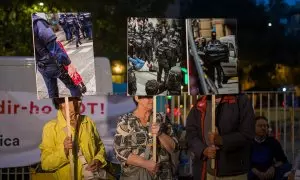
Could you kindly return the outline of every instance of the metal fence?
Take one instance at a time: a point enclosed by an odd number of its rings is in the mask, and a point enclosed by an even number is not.
[[[29,171],[30,167],[17,167],[15,168],[6,168],[0,169],[0,179],[3,180],[30,180],[30,173]]]
[[[261,116],[262,115],[268,118],[270,126],[270,134],[274,135],[280,142],[290,162],[294,159],[297,154],[298,150],[300,150],[300,143],[296,143],[300,138],[300,134],[295,134],[300,128],[300,110],[298,102],[298,98],[295,96],[295,92],[281,92],[243,92],[248,95],[257,116]],[[166,97],[166,102],[165,106],[161,103],[158,108],[161,110],[167,107],[167,112],[169,112],[171,117],[172,122],[185,126],[186,121],[185,121],[188,114],[193,105],[197,100],[200,96],[188,96],[186,93],[181,96],[175,96],[157,97],[162,99]],[[24,180],[31,179],[30,171],[30,167],[18,167],[16,168],[12,168],[0,169],[0,179],[6,180]]]

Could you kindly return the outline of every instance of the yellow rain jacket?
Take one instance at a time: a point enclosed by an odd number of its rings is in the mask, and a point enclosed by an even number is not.
[[[67,126],[67,123],[60,109],[57,114],[57,119],[52,120],[45,125],[43,129],[42,142],[40,146],[41,154],[41,165],[43,170],[48,171],[55,171],[54,175],[56,179],[65,180],[71,179],[70,172],[70,165],[69,160],[66,156],[64,150],[64,141],[67,136],[66,130]],[[78,144],[88,164],[93,161],[91,160],[97,159],[102,163],[101,169],[102,168],[107,165],[106,158],[105,148],[100,138],[99,134],[93,121],[89,117],[82,115],[82,120],[78,136]],[[82,165],[79,159],[77,162],[78,166],[77,176],[79,180],[83,178]],[[75,137],[75,131],[72,126],[72,137]]]

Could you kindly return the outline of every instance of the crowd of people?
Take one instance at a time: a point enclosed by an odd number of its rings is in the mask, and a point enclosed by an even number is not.
[[[172,68],[176,69],[176,64],[182,64],[183,58],[182,56],[183,52],[183,48],[182,37],[184,33],[182,26],[178,20],[159,19],[141,18],[128,18],[128,64],[132,67],[127,73],[134,73],[134,71],[142,71],[157,72],[157,84],[164,84],[167,90],[171,88],[171,95],[176,95],[180,94],[180,90],[182,77],[181,72],[180,73],[176,70],[172,72]],[[136,91],[136,81],[128,79],[130,83],[129,86],[129,94],[134,95]],[[167,82],[170,76],[177,76],[170,81],[176,81],[170,86],[174,87],[168,87]],[[164,79],[162,82],[162,76],[164,70]],[[160,90],[156,90],[156,94],[159,94]],[[131,77],[134,75],[130,75],[127,77]]]
[[[53,99],[54,106],[58,109],[57,117],[46,124],[43,130],[42,142],[40,146],[41,152],[41,162],[43,170],[54,171],[57,179],[69,179],[70,163],[68,156],[71,148],[78,162],[76,175],[85,179],[111,179],[136,180],[143,179],[147,180],[156,179],[199,179],[203,180],[207,179],[256,180],[274,180],[295,179],[299,170],[299,158],[297,158],[293,168],[278,140],[269,135],[268,119],[262,116],[255,117],[251,103],[246,95],[241,94],[237,95],[221,95],[216,97],[216,131],[212,131],[211,111],[212,101],[210,96],[201,96],[191,109],[188,115],[185,128],[173,125],[167,115],[161,112],[156,114],[156,123],[152,123],[153,96],[134,96],[133,100],[136,106],[134,111],[121,115],[118,119],[113,145],[116,158],[122,170],[118,173],[111,171],[110,163],[106,157],[105,148],[95,125],[89,117],[80,114],[81,98],[71,98],[69,104],[70,111],[71,137],[67,137],[66,110],[64,99]],[[189,150],[192,161],[192,174],[180,174],[179,164],[182,160],[180,151]],[[157,161],[153,161],[153,135],[157,136]],[[185,142],[180,142],[182,131],[186,130]],[[215,167],[211,166],[213,161],[215,162]]]

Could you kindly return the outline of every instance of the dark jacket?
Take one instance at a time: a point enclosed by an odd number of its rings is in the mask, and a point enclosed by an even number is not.
[[[239,175],[247,173],[250,167],[250,161],[251,141],[254,137],[255,133],[254,117],[255,117],[254,111],[250,102],[246,95],[229,96],[223,95],[221,102],[216,109],[216,127],[222,139],[223,143],[217,153],[216,162],[216,171],[210,168],[210,161],[203,155],[204,149],[208,146],[205,137],[210,130],[207,126],[211,122],[207,122],[211,119],[211,113],[206,113],[211,107],[207,107],[207,99],[211,96],[203,96],[191,110],[188,116],[186,129],[187,131],[187,138],[189,149],[195,156],[193,160],[193,167],[194,179],[205,179],[207,172],[213,175],[216,173],[218,177]]]
[[[279,142],[273,137],[267,137],[264,142],[259,143],[254,140],[253,140],[252,144],[251,153],[251,168],[255,168],[260,171],[264,172],[269,169],[273,164],[274,166],[274,160],[276,160],[275,162],[289,163],[288,162],[287,158]]]

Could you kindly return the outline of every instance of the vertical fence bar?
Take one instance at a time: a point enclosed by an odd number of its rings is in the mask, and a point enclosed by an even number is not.
[[[286,100],[286,93],[284,93],[284,149],[286,154],[287,152],[287,151],[286,147],[287,149],[286,144],[286,136],[287,138],[286,133],[286,103],[287,105]]]
[[[281,139],[278,137],[278,94],[276,91],[275,102],[276,100],[275,104],[276,103],[275,107],[276,105],[275,110],[275,127],[276,139],[279,140]]]
[[[163,112],[164,110],[163,105],[164,107],[163,100],[164,96],[160,96],[159,99],[160,104],[160,108],[159,112]]]
[[[14,168],[15,172],[14,176],[15,178],[15,180],[17,180],[18,169],[16,168]]]
[[[253,91],[252,93],[252,104],[254,111],[255,109],[255,95]]]
[[[292,94],[292,102],[291,117],[291,135],[292,151],[292,158],[294,161],[295,157],[295,134],[294,130],[295,122],[295,110],[294,101],[295,95],[293,91]]]
[[[174,115],[175,99],[174,95],[173,97],[172,95],[171,102],[171,109],[170,107],[171,113],[171,122],[174,123],[175,122]]]
[[[260,98],[260,116],[262,116],[262,93],[259,94]]]
[[[189,96],[190,98],[190,104],[189,108],[190,110],[193,104],[193,96]]]
[[[7,180],[10,180],[10,168],[7,168]]]
[[[268,103],[267,112],[268,124],[270,124],[270,93],[266,94],[268,95]]]
[[[25,175],[24,166],[22,169],[22,180],[26,179],[25,178]],[[28,169],[29,171],[29,166]]]
[[[180,100],[180,96],[177,97],[178,99],[177,98],[178,102],[178,124],[181,125],[181,117],[180,119],[181,115]]]
[[[188,94],[184,93],[184,103],[183,107],[184,105],[183,112],[183,116],[184,128],[186,125],[186,117],[187,117],[186,113],[187,99],[187,95]]]
[[[165,102],[166,114],[167,112],[167,107],[169,107],[170,109],[168,98],[169,97],[165,96]]]

